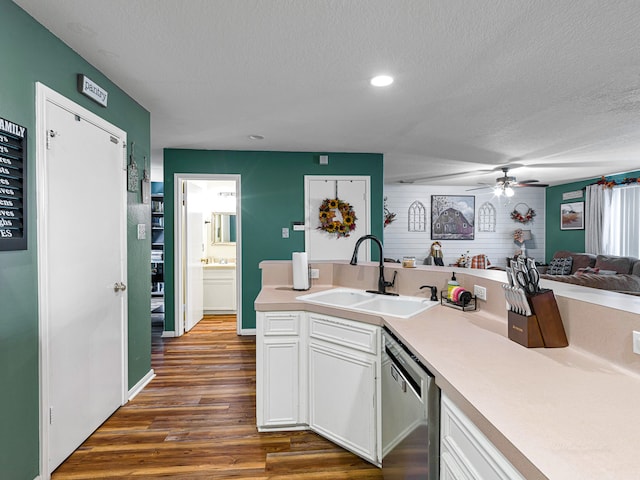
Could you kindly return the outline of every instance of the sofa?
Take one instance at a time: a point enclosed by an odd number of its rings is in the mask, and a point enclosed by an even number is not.
[[[636,295],[640,295],[640,259],[633,257],[628,257],[608,255],[597,255],[585,253],[578,253],[562,250],[555,253],[545,274],[541,274],[541,278],[594,288],[614,291]]]

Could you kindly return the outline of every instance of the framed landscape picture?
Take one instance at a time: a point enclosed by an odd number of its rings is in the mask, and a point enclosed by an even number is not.
[[[475,196],[438,195],[431,195],[431,240],[474,240],[475,207]]]
[[[584,202],[574,202],[572,203],[567,203],[561,204],[561,230],[580,230],[584,229]]]

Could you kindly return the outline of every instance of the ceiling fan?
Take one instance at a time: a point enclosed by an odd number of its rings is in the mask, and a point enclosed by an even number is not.
[[[527,180],[518,182],[514,176],[509,176],[509,167],[502,167],[503,176],[496,179],[495,185],[488,185],[468,190],[468,191],[486,188],[493,188],[493,191],[496,196],[501,196],[512,197],[515,193],[513,189],[515,187],[547,187],[550,185],[541,183],[537,180]]]

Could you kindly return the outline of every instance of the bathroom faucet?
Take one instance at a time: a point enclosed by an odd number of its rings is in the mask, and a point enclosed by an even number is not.
[[[397,271],[394,271],[393,280],[389,282],[385,280],[384,275],[383,249],[382,244],[378,238],[373,235],[366,235],[359,238],[356,243],[350,263],[352,265],[357,265],[357,257],[360,244],[365,240],[369,239],[375,242],[379,249],[379,270],[378,289],[377,291],[371,290],[367,290],[367,292],[372,293],[397,296],[399,294],[386,291],[386,287],[394,287]]]

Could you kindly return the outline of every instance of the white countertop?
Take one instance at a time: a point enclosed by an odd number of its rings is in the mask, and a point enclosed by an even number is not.
[[[506,335],[506,323],[480,311],[464,312],[443,306],[436,306],[410,319],[361,314],[342,309],[306,304],[294,299],[301,294],[286,287],[263,287],[255,303],[256,310],[310,310],[387,326],[403,340],[436,376],[436,382],[528,479],[546,478],[556,480],[582,479],[619,480],[640,478],[640,377],[611,365],[600,358],[571,347],[556,349],[528,349],[508,339]],[[333,287],[313,287],[309,293]]]

